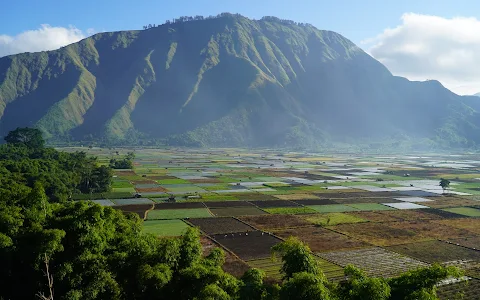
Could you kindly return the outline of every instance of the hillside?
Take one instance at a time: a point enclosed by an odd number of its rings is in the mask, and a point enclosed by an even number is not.
[[[353,141],[361,139],[376,139],[413,137],[445,142],[451,145],[471,145],[480,141],[480,120],[478,110],[468,105],[473,97],[461,97],[449,91],[436,81],[414,82],[393,75],[381,64],[344,37],[334,32],[319,30],[308,24],[299,24],[270,17],[255,21],[239,15],[223,14],[215,18],[184,20],[145,30],[102,33],[55,51],[21,54],[0,58],[0,136],[19,126],[37,126],[52,140],[84,140],[101,138],[113,142],[131,141],[139,137],[158,138],[169,144],[192,146],[263,146],[308,145],[328,140]]]

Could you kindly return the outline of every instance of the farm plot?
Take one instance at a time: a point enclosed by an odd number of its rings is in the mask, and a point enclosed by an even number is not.
[[[172,176],[165,176],[169,178],[162,179],[157,181],[159,184],[167,186],[172,185],[181,185],[185,184],[186,185],[190,184],[190,182],[186,180],[182,179]]]
[[[215,216],[222,217],[242,216],[255,215],[260,215],[267,214],[266,212],[255,207],[251,206],[252,207],[235,207],[215,208],[211,208],[210,210]]]
[[[471,279],[471,280],[453,283],[452,284],[442,285],[437,288],[437,294],[440,300],[445,300],[457,299],[480,300],[480,280],[476,279]]]
[[[418,203],[420,203],[431,202],[435,200],[433,200],[419,197],[398,197],[393,199],[398,200],[403,202]]]
[[[147,220],[164,219],[172,219],[195,218],[203,218],[212,216],[208,209],[204,208],[194,208],[190,209],[177,209],[155,210],[149,211],[147,214]]]
[[[473,200],[457,197],[453,197],[446,196],[444,197],[438,198],[440,197],[431,198],[429,199],[434,199],[435,201],[424,204],[432,208],[439,208],[437,209],[444,208],[458,207],[467,206],[471,206],[478,205],[480,201]]]
[[[284,207],[264,208],[263,210],[271,214],[285,214],[289,215],[296,214],[310,214],[315,213],[317,212],[313,209],[308,207],[302,207],[298,206],[300,207]]]
[[[205,205],[209,208],[216,208],[235,207],[252,207],[254,206],[250,203],[246,201],[215,201],[217,202],[211,201],[213,202],[206,202]]]
[[[384,277],[388,278],[397,276],[406,271],[426,266],[428,265],[420,261],[380,248],[376,247],[374,248],[370,248],[355,250],[330,252],[318,254],[322,257],[339,265],[344,267],[349,264],[352,264],[365,271],[368,275],[378,277]]]
[[[230,217],[222,217],[218,218],[211,218],[189,219],[188,221],[195,226],[198,226],[201,230],[210,235],[219,234],[232,233],[254,231],[255,229],[249,226],[242,222]]]
[[[360,211],[380,211],[389,210],[393,210],[395,209],[378,203],[359,203],[357,204],[347,204],[347,206],[352,207]]]
[[[401,194],[399,194],[395,192],[363,192],[359,190],[353,190],[349,192],[344,191],[346,190],[341,190],[341,192],[335,192],[333,193],[329,192],[319,193],[315,193],[318,197],[323,198],[329,198],[333,199],[340,198],[390,198],[399,196]]]
[[[116,204],[114,203],[110,200],[104,199],[100,199],[98,200],[89,200],[92,201],[94,203],[98,204],[102,206],[113,206]]]
[[[176,202],[174,203],[157,203],[155,204],[155,208],[156,210],[161,209],[182,209],[201,208],[205,208],[204,204],[200,202]]]
[[[297,216],[293,215],[263,215],[259,216],[247,216],[239,217],[239,219],[251,225],[256,228],[263,230],[270,230],[288,228],[294,228],[307,226],[311,226],[311,224],[305,220]]]
[[[162,184],[162,187],[168,191],[175,193],[205,193],[207,192],[203,189],[197,186],[189,184]]]
[[[131,198],[129,199],[112,199],[111,201],[115,203],[115,205],[126,205],[145,204],[151,204],[155,203],[151,200],[146,198]]]
[[[364,219],[370,222],[380,223],[387,222],[394,222],[400,220],[392,214],[393,215],[384,214],[383,212],[385,211],[355,211],[353,212],[348,212],[344,213],[344,214]]]
[[[448,226],[467,230],[473,233],[480,234],[480,219],[464,218],[460,219],[456,219],[442,220],[436,222],[447,226]],[[478,248],[480,248],[480,244],[479,243]]]
[[[333,231],[319,227],[301,227],[303,228],[288,229],[279,231],[275,231],[275,234],[283,238],[287,238],[294,235],[307,244],[313,252],[321,252],[338,250],[351,249],[364,248],[370,246],[366,243],[357,239],[351,238]]]
[[[332,226],[341,224],[356,223],[366,222],[368,221],[357,216],[344,213],[327,213],[325,214],[318,214],[307,216],[303,216],[307,221],[313,224],[323,226]]]
[[[429,221],[406,221],[402,222],[397,222],[391,223],[387,226],[398,229],[413,232],[424,237],[444,240],[448,240],[454,238],[458,238],[472,236],[471,232],[464,229],[460,229]]]
[[[168,236],[178,236],[182,235],[189,226],[181,220],[148,220],[143,222],[143,232],[148,233],[154,234],[154,235],[163,237]]]
[[[273,188],[286,187],[290,187],[291,185],[287,183],[281,182],[267,182],[263,184],[264,186]]]
[[[259,231],[252,231],[254,232],[243,233],[239,233],[224,235],[212,235],[213,239],[237,255],[244,260],[249,260],[270,257],[271,253],[271,247],[281,242],[281,240],[269,234]]]
[[[115,193],[129,193],[131,194],[136,192],[135,188],[131,187],[123,187],[121,188],[112,188],[112,192]]]
[[[480,217],[480,209],[475,208],[471,207],[456,207],[454,208],[450,208],[442,209],[448,212],[450,212],[466,216],[471,217]]]
[[[222,267],[224,271],[238,278],[240,278],[244,273],[251,268],[243,261],[233,255],[229,252],[225,250],[225,262]],[[219,246],[211,241],[207,236],[201,236],[200,241],[202,245],[203,255],[205,256],[209,255],[214,248],[218,248]]]
[[[344,198],[340,199],[338,198],[334,200],[337,204],[345,204],[350,205],[348,204],[366,203],[370,203],[374,204],[375,203],[379,204],[384,203],[400,203],[403,201],[396,200],[392,198],[385,198],[380,197],[376,198]]]
[[[257,268],[262,270],[266,273],[267,277],[278,280],[282,279],[281,269],[282,265],[282,261],[279,259],[273,260],[270,258],[260,259],[247,261],[248,265],[253,268]],[[339,281],[343,279],[344,275],[343,268],[339,266],[329,262],[321,258],[316,257],[320,270],[324,273],[328,280],[333,281]]]
[[[260,207],[258,208],[263,208],[282,207],[299,207],[300,205],[294,202],[285,200],[267,200],[263,201],[248,201],[254,205]]]
[[[125,213],[135,213],[139,215],[139,216],[142,220],[145,219],[146,211],[152,209],[154,205],[150,204],[138,204],[136,205],[131,205],[117,206],[113,208],[120,210]]]
[[[158,184],[154,183],[147,183],[148,181],[143,182],[142,180],[142,183],[136,183],[135,185],[135,189],[151,189],[160,188],[160,186]]]
[[[433,193],[421,190],[412,190],[410,191],[399,191],[398,193],[402,195],[402,196],[415,197],[438,197],[441,195]]]
[[[461,245],[461,246],[473,249],[479,250],[480,248],[480,236],[473,236],[471,237],[466,237],[457,239],[453,239],[449,240],[451,242],[455,244]]]
[[[352,224],[346,224],[329,227],[329,229],[342,233],[353,238],[356,238],[370,244],[378,246],[386,246],[407,243],[411,242],[428,240],[429,239],[411,230],[396,228],[390,226],[391,223],[356,223]]]
[[[320,199],[319,197],[312,194],[299,193],[297,194],[291,194],[279,195],[275,195],[276,198],[283,200],[307,200],[316,199]]]
[[[420,205],[413,203],[409,203],[405,202],[403,203],[381,203],[383,204],[390,207],[398,209],[416,209],[429,208],[426,206]]]
[[[244,200],[248,201],[255,200],[253,201],[260,200],[274,200],[279,199],[274,196],[265,194],[257,193],[253,193],[249,192],[251,193],[244,193],[236,195],[235,196],[240,200]]]
[[[166,189],[159,186],[155,186],[157,187],[144,188],[140,188],[136,187],[135,190],[139,193],[143,193],[141,194],[148,193],[164,193],[168,191]]]
[[[465,275],[466,275],[473,278],[480,279],[480,263],[470,264],[472,263],[466,262],[460,262],[460,265],[457,264],[456,266],[458,267],[465,268]],[[466,267],[465,264],[468,264]]]
[[[387,249],[425,262],[432,263],[437,262],[444,263],[461,260],[464,261],[480,262],[480,252],[452,244],[436,240],[430,241],[409,244],[405,244],[387,247]]]
[[[113,189],[120,188],[133,188],[133,185],[127,180],[122,180],[114,179],[112,182],[112,187]]]
[[[439,214],[433,214],[431,213],[431,209],[423,209],[419,210],[404,210],[386,211],[382,211],[380,212],[381,214],[386,216],[390,216],[397,219],[397,221],[406,221],[429,220],[433,220],[440,219],[442,218],[437,215]]]
[[[335,204],[337,205],[319,205],[307,206],[312,209],[313,209],[318,212],[323,213],[342,212],[354,211],[358,211],[359,210],[355,208],[350,206],[339,204]]]
[[[260,259],[247,261],[247,264],[252,268],[256,268],[264,271],[267,277],[277,280],[282,280],[282,276],[281,272],[282,262],[281,260],[273,260],[270,258],[262,258],[264,259]]]
[[[300,205],[308,206],[311,205],[326,205],[341,204],[336,201],[328,199],[311,199],[309,200],[295,200],[291,201],[294,202]]]
[[[415,211],[415,212],[420,212],[426,215],[435,216],[435,217],[431,219],[447,219],[464,218],[465,216],[446,211],[439,209],[427,208],[429,209],[424,209]],[[410,212],[414,212],[414,211],[410,211]]]
[[[211,194],[202,194],[200,200],[204,202],[211,202],[228,201],[232,201],[239,200],[239,198],[235,196],[231,195],[222,195],[210,193]]]

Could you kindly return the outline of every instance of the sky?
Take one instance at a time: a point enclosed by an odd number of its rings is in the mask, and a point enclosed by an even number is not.
[[[480,92],[480,69],[477,65],[480,60],[480,0],[404,0],[400,1],[378,0],[328,0],[172,0],[84,0],[80,1],[60,0],[2,0],[2,10],[0,17],[0,57],[11,54],[55,49],[77,41],[98,32],[138,29],[147,24],[162,24],[166,20],[181,16],[214,15],[223,12],[239,13],[250,18],[260,18],[264,16],[272,16],[311,24],[320,29],[336,31],[348,38],[385,65],[393,74],[415,80],[435,79],[458,94],[472,94]]]

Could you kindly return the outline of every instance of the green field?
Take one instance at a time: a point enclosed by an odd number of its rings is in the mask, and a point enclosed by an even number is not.
[[[328,205],[317,205],[307,206],[318,212],[323,213],[342,212],[354,211],[358,211],[360,210],[350,206],[339,204],[330,204]]]
[[[178,178],[179,179],[167,179],[159,180],[156,182],[162,185],[180,184],[190,184],[190,182],[186,180]]]
[[[143,222],[143,232],[153,234],[157,236],[179,236],[183,234],[185,230],[190,226],[181,220],[174,219],[172,220],[148,220]]]
[[[132,187],[123,187],[121,188],[113,188],[113,192],[116,193],[135,193],[136,190]]]
[[[307,214],[316,213],[317,211],[311,208],[307,207],[276,207],[274,208],[264,208],[263,210],[271,214]]]
[[[442,210],[446,211],[451,212],[458,214],[467,216],[472,217],[480,217],[480,209],[473,208],[469,207],[457,207],[453,208],[447,208]]]
[[[192,209],[183,209],[153,210],[148,212],[147,217],[148,220],[177,219],[190,218],[198,218],[211,217],[212,215],[208,209],[204,208],[194,208]]]
[[[201,201],[224,201],[239,200],[238,198],[232,195],[228,195],[210,194],[202,194],[201,197]]]
[[[134,186],[128,181],[124,180],[113,180],[112,184],[112,188],[116,189],[117,188],[129,188]]]
[[[358,210],[363,211],[374,211],[389,210],[393,210],[395,209],[381,204],[375,203],[360,203],[358,204],[347,204],[347,206],[352,207]]]

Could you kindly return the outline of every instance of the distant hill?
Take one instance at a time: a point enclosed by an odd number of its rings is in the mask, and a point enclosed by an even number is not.
[[[37,126],[52,140],[78,140],[101,139],[117,143],[133,141],[138,138],[158,138],[171,145],[202,146],[260,146],[309,145],[329,140],[353,141],[367,139],[401,138],[408,137],[440,141],[457,146],[472,145],[480,141],[480,117],[472,98],[459,96],[446,89],[437,81],[411,82],[404,78],[394,76],[380,63],[343,36],[334,32],[319,30],[310,25],[266,17],[261,20],[252,20],[239,15],[223,14],[214,18],[183,18],[179,21],[144,30],[101,33],[55,51],[12,55],[0,59],[0,136],[19,126]]]

